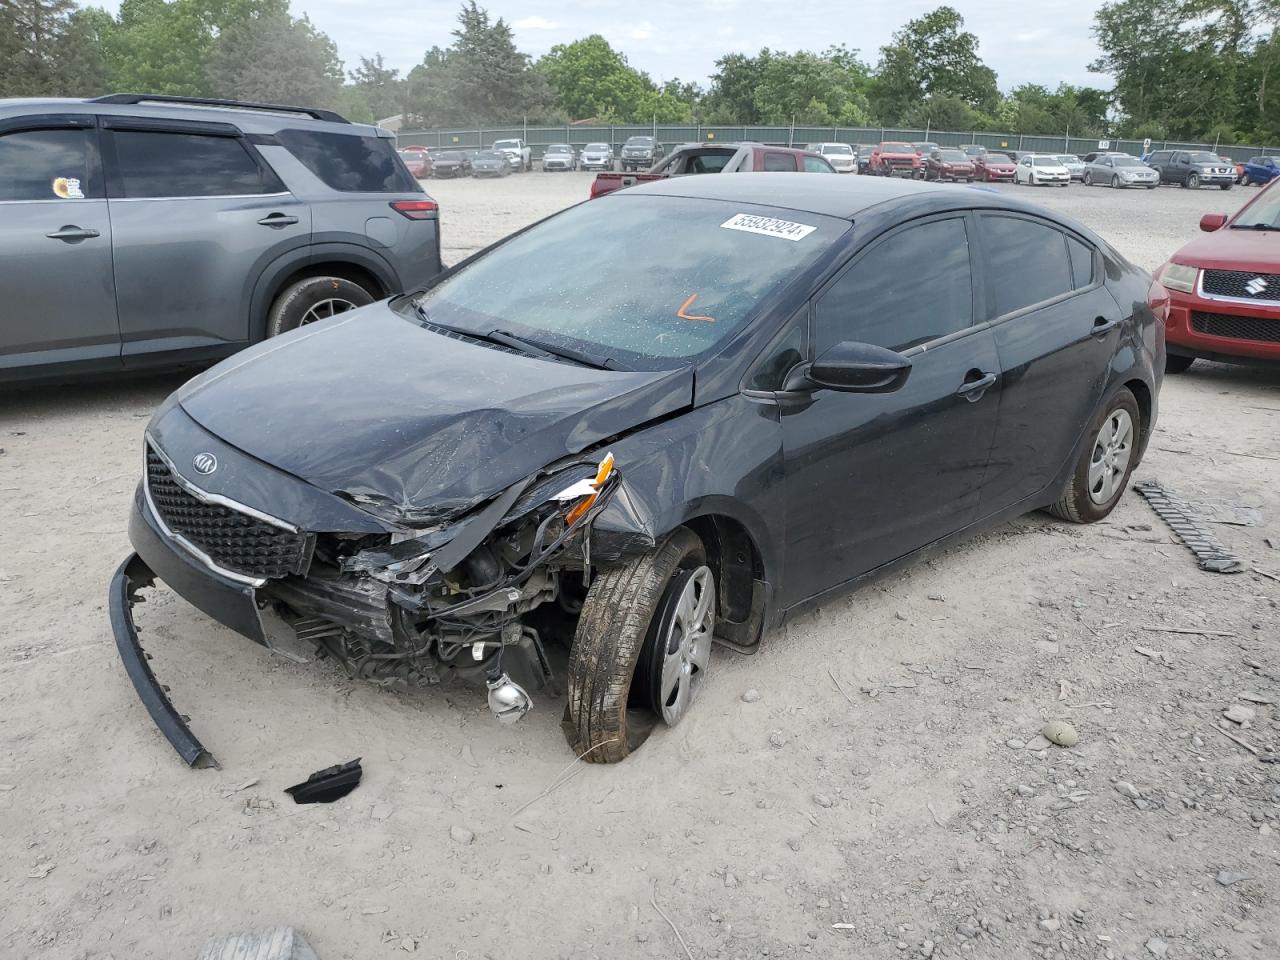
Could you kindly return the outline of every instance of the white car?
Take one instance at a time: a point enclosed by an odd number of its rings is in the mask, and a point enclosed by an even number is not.
[[[826,158],[837,173],[858,173],[858,155],[850,144],[836,142],[808,143],[805,150],[819,154]]]
[[[614,156],[612,148],[608,143],[587,143],[581,150],[578,162],[580,167],[585,170],[597,169],[602,170],[612,170],[614,165]]]
[[[1014,184],[1026,184],[1034,186],[1041,184],[1056,184],[1064,187],[1070,185],[1071,173],[1058,157],[1054,155],[1027,154],[1021,157],[1015,169]]]

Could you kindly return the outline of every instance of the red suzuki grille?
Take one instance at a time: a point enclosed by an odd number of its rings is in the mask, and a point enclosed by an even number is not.
[[[1191,323],[1193,330],[1207,335],[1256,342],[1280,343],[1280,320],[1193,311]]]

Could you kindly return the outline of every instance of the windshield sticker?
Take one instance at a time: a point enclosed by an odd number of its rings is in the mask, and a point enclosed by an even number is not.
[[[722,228],[776,237],[798,242],[816,230],[815,226],[755,215],[740,213],[721,224]]]
[[[64,199],[85,199],[81,187],[81,181],[77,178],[57,177],[52,182],[52,190],[55,196]]]
[[[695,293],[690,295],[677,311],[677,316],[683,320],[714,322],[714,318],[706,315],[692,314],[687,312],[689,308],[699,295]]]

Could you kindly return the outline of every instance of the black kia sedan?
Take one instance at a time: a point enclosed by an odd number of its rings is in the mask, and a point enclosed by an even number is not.
[[[744,177],[687,177],[635,186],[563,211],[461,263],[427,288],[316,323],[250,349],[194,378],[161,406],[146,431],[145,472],[134,499],[130,533],[135,550],[112,583],[112,621],[125,665],[154,718],[189,763],[209,757],[169,703],[139,646],[131,603],[157,577],[219,622],[267,646],[312,645],[370,681],[413,685],[471,676],[500,721],[519,719],[549,675],[548,642],[569,643],[566,726],[574,752],[592,761],[618,761],[637,745],[640,711],[669,725],[681,721],[712,664],[712,645],[750,654],[794,611],[983,528],[1041,508],[1071,522],[1099,521],[1116,506],[1153,430],[1164,359],[1165,291],[1092,232],[1043,208],[987,190],[877,178],[798,177],[767,173]]]

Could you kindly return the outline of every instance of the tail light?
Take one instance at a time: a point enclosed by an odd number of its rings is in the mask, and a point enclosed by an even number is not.
[[[606,188],[604,184],[600,179],[596,179],[592,183],[590,188],[589,199],[594,199],[607,193],[612,191],[613,187]]]
[[[411,220],[427,220],[436,218],[438,210],[438,204],[432,200],[413,200],[411,201],[395,201],[390,203],[391,207],[403,216]]]
[[[1169,318],[1170,304],[1170,293],[1158,280],[1153,280],[1148,290],[1147,301],[1152,312],[1162,324],[1167,324]]]

